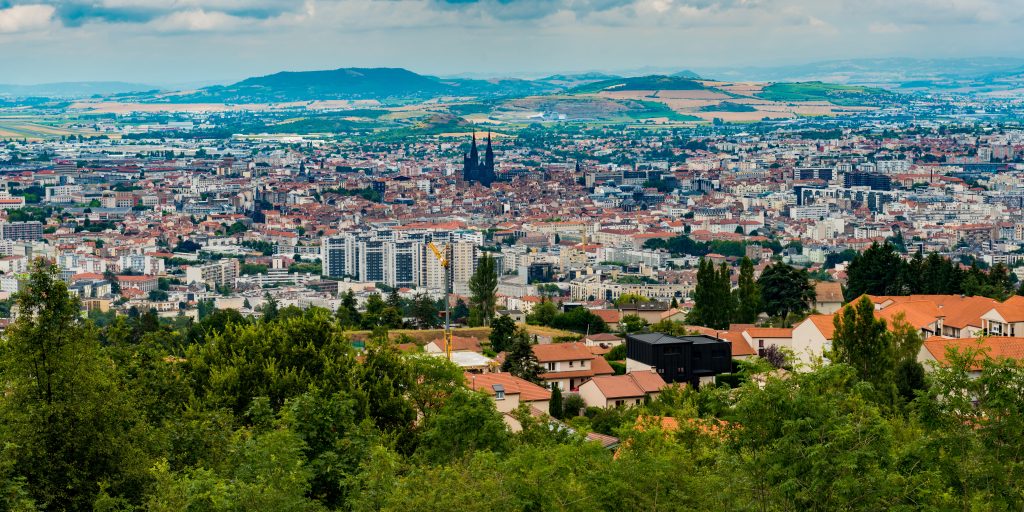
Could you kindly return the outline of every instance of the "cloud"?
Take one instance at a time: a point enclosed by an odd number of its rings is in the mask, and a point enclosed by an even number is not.
[[[28,4],[26,5],[16,5],[6,8],[0,10],[0,34],[7,33],[18,33],[42,29],[46,28],[51,25],[55,10],[52,6],[36,4]]]
[[[41,6],[46,6],[64,26],[77,27],[90,23],[112,23],[145,24],[172,16],[176,19],[191,19],[205,23],[221,15],[258,21],[276,18],[288,13],[301,11],[305,4],[301,2],[284,0],[88,0],[30,0]],[[14,0],[13,4],[17,7],[20,1]],[[5,1],[0,0],[0,8],[4,5]]]
[[[163,32],[193,32],[230,29],[238,27],[246,22],[242,18],[221,12],[198,9],[175,12],[153,20],[147,25],[154,29]]]

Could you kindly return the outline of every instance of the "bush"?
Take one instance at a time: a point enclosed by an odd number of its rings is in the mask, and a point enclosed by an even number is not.
[[[604,355],[605,359],[609,361],[623,361],[626,357],[626,345],[627,344],[623,343],[612,348],[609,352]]]
[[[574,393],[566,394],[563,401],[563,418],[572,418],[580,415],[580,411],[586,409],[586,403],[578,394]]]
[[[618,361],[609,361],[609,365],[611,366],[615,373],[615,375],[622,375],[626,373],[626,364]]]

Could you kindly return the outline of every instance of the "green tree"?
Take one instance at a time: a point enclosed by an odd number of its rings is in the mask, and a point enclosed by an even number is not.
[[[717,271],[713,262],[708,259],[702,259],[698,268],[696,286],[693,295],[695,305],[688,315],[687,322],[691,324],[700,325],[716,329],[727,329],[735,309],[735,300],[731,292],[731,281],[729,268],[723,263]]]
[[[344,329],[356,329],[360,327],[362,318],[358,308],[358,303],[356,298],[352,289],[350,289],[342,295],[341,303],[336,314],[339,322]]]
[[[7,328],[0,351],[0,381],[4,382],[4,395],[0,401],[0,438],[4,439],[16,473],[36,503],[53,510],[90,510],[99,490],[97,482],[107,482],[107,492],[135,503],[141,500],[149,458],[143,448],[147,435],[140,414],[116,378],[112,361],[102,354],[95,329],[80,320],[78,299],[70,296],[57,268],[37,259],[32,265],[23,289],[16,297],[20,313],[16,321]]]
[[[835,330],[833,335],[832,352],[829,356],[834,362],[849,364],[859,379],[870,383],[874,386],[880,400],[891,399],[894,392],[893,383],[893,376],[896,364],[896,356],[893,346],[892,336],[884,319],[875,318],[874,305],[867,297],[862,297],[857,303],[847,306],[833,318]]]
[[[417,327],[421,329],[428,329],[437,327],[440,322],[439,311],[436,302],[425,294],[420,293],[414,298],[411,305],[411,315],[415,320]]]
[[[502,371],[508,372],[517,377],[536,383],[540,382],[540,376],[542,369],[533,351],[529,334],[523,329],[518,329],[515,334],[507,351],[505,359],[502,365]]]
[[[762,293],[760,288],[754,278],[754,269],[753,262],[745,255],[741,262],[736,293],[737,312],[735,318],[735,323],[746,324],[751,324],[756,322],[759,314],[762,309]]]
[[[530,312],[526,317],[527,323],[533,325],[541,325],[550,326],[553,320],[559,313],[559,308],[555,303],[547,300],[543,300],[538,304],[534,305]]]
[[[489,325],[495,314],[498,273],[495,259],[485,252],[478,260],[477,267],[469,281],[470,299],[470,306],[478,311],[483,326]]]
[[[489,336],[489,340],[492,350],[496,352],[502,352],[507,350],[513,339],[516,333],[516,325],[513,319],[507,315],[502,315],[495,320],[492,324]]]
[[[648,327],[648,322],[637,315],[633,314],[623,316],[619,322],[619,326],[622,333],[634,333],[642,331]]]
[[[557,419],[561,419],[563,416],[563,399],[561,389],[558,385],[553,385],[551,388],[551,397],[549,403],[549,415]]]
[[[780,261],[766,268],[758,280],[757,285],[761,292],[764,310],[771,316],[781,318],[785,323],[791,314],[801,315],[807,311],[815,297],[814,287],[810,284],[806,270],[795,268]]]
[[[420,446],[417,453],[426,460],[437,462],[445,462],[459,459],[482,450],[504,452],[509,448],[510,436],[501,415],[495,410],[492,399],[481,393],[460,389],[453,393],[439,410],[425,420]]]
[[[903,260],[889,242],[880,245],[875,241],[871,246],[852,260],[848,266],[846,287],[844,293],[846,300],[851,301],[864,294],[879,295],[901,295],[909,291],[904,288],[903,275]]]

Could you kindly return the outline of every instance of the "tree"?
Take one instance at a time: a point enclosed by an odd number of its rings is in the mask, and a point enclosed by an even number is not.
[[[513,319],[507,315],[502,315],[492,323],[489,338],[491,349],[496,352],[502,352],[507,350],[513,339],[516,333],[516,325]]]
[[[780,318],[786,321],[790,314],[804,314],[815,297],[814,287],[810,284],[806,270],[799,270],[780,261],[766,268],[757,282],[757,286],[761,289],[764,310],[771,316]]]
[[[436,327],[440,323],[439,310],[435,301],[425,294],[416,294],[411,305],[411,315],[414,319],[418,328],[423,329],[428,329]]]
[[[874,318],[874,304],[866,297],[862,297],[857,303],[847,306],[833,318],[834,328],[832,352],[829,356],[834,362],[849,364],[859,379],[871,383],[874,387],[880,399],[884,401],[890,400],[895,390],[893,386],[893,375],[896,364],[896,355],[893,349],[892,335],[887,329],[886,320]]]
[[[515,376],[531,382],[537,383],[541,382],[540,375],[542,370],[532,348],[529,335],[523,328],[516,331],[507,352],[505,359],[502,365],[502,371],[508,372]]]
[[[526,316],[527,323],[531,325],[542,325],[549,326],[555,317],[559,312],[558,306],[553,302],[547,300],[543,300],[538,304],[534,305],[530,312]]]
[[[881,245],[874,241],[871,246],[852,260],[847,269],[847,284],[844,292],[846,300],[851,301],[864,294],[881,295],[902,295],[908,291],[904,289],[902,276],[903,261],[889,242]]]
[[[758,316],[762,309],[762,292],[754,278],[754,269],[753,262],[745,255],[741,262],[736,293],[737,312],[735,318],[735,323],[746,324],[751,324],[756,322]]]
[[[639,316],[634,314],[622,316],[619,322],[619,326],[622,333],[634,333],[639,332],[648,327],[648,322]]]
[[[279,311],[277,300],[272,297],[269,292],[265,292],[263,299],[263,303],[260,308],[263,320],[267,322],[272,322],[277,318]]]
[[[469,308],[465,302],[462,298],[458,298],[455,305],[451,311],[451,318],[453,322],[455,322],[467,319],[469,315]]]
[[[489,325],[495,314],[498,273],[495,259],[485,252],[478,260],[477,267],[469,281],[470,299],[470,306],[478,311],[483,325]]]
[[[358,309],[358,305],[357,300],[352,289],[349,289],[346,293],[342,295],[342,300],[336,315],[340,324],[343,329],[356,329],[360,327],[361,323],[361,315]]]
[[[496,411],[490,398],[484,394],[463,389],[454,392],[440,409],[425,420],[421,441],[417,454],[427,460],[440,463],[456,460],[479,451],[505,452],[509,447],[510,437],[502,415]]]
[[[615,302],[617,306],[621,307],[625,305],[632,305],[649,302],[650,299],[642,295],[635,294],[631,293],[625,293],[620,296]]]
[[[697,274],[697,281],[693,296],[695,305],[686,318],[689,324],[701,325],[715,329],[727,329],[732,318],[735,307],[734,298],[731,292],[731,280],[728,267],[723,263],[717,271],[713,262],[708,259],[701,259]]]
[[[551,389],[551,397],[549,403],[549,414],[556,419],[561,419],[564,413],[563,406],[563,400],[560,386],[554,384]]]
[[[7,328],[0,349],[0,381],[4,382],[4,395],[0,401],[0,438],[5,439],[4,455],[13,457],[15,470],[36,503],[53,510],[90,510],[99,489],[97,482],[108,482],[108,493],[138,503],[142,495],[149,458],[140,448],[146,440],[139,412],[114,376],[113,362],[102,353],[94,329],[80,320],[78,299],[69,294],[56,267],[36,259],[17,301],[20,313],[16,321]]]

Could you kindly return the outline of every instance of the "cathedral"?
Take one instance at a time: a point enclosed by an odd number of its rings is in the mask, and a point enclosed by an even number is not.
[[[489,187],[496,180],[494,158],[491,142],[491,137],[489,133],[483,161],[481,162],[478,150],[476,138],[474,131],[470,152],[464,156],[463,180],[468,183],[473,182],[478,182],[484,186]]]

